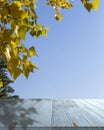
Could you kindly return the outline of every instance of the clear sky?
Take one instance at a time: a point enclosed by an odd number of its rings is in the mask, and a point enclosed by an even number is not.
[[[45,0],[39,0],[37,7],[37,13],[39,18],[39,22],[45,25],[50,27],[50,31],[47,38],[45,37],[41,37],[37,40],[28,36],[27,37],[26,46],[30,46],[35,45],[39,57],[35,57],[31,60],[40,68],[40,70],[36,70],[34,74],[30,74],[28,80],[22,75],[16,80],[14,84],[10,84],[15,90],[15,94],[19,95],[21,99],[22,98],[56,98],[60,99],[73,98],[104,98],[104,0],[101,0],[98,12],[92,10],[90,14],[84,8],[79,0],[74,0],[74,7],[70,10],[61,10],[64,16],[64,18],[61,22],[57,22],[54,18],[55,10],[49,7],[45,7]]]

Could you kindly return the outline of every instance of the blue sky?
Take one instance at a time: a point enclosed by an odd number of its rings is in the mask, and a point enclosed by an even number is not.
[[[14,84],[10,84],[15,90],[15,94],[19,95],[21,99],[22,98],[56,98],[60,99],[73,98],[104,98],[104,1],[101,0],[98,12],[92,10],[89,14],[84,8],[79,0],[74,1],[74,7],[70,10],[59,10],[63,13],[64,17],[63,21],[57,22],[54,18],[55,10],[49,7],[45,7],[45,0],[38,3],[37,6],[37,13],[39,18],[39,22],[46,26],[50,26],[50,31],[47,38],[45,37],[40,37],[38,40],[29,36],[27,36],[26,46],[30,46],[34,45],[38,53],[39,57],[35,57],[31,60],[41,69],[39,70],[35,70],[35,74],[30,74],[28,80],[22,75],[16,80]]]

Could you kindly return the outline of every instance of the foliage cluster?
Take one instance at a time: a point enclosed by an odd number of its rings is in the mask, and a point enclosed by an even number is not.
[[[4,62],[1,56],[0,57],[0,77],[1,81],[0,88],[0,99],[2,99],[7,98],[5,99],[10,98],[8,99],[13,98],[20,98],[16,95],[13,95],[14,89],[10,86],[8,85],[11,83],[13,83],[13,81],[9,79],[9,77],[7,75],[6,63]]]
[[[33,69],[38,69],[38,67],[34,64],[32,63],[31,59],[33,56],[37,56],[37,54],[36,50],[34,46],[32,46],[29,48],[26,47],[24,43],[25,43],[26,38],[26,34],[29,33],[33,37],[39,38],[39,36],[47,36],[47,31],[48,33],[49,29],[48,27],[44,27],[42,24],[38,23],[38,18],[36,12],[36,3],[39,1],[37,0],[0,0],[0,56],[1,54],[4,60],[7,64],[7,68],[14,80],[21,74],[23,74],[27,79],[29,75],[29,74],[35,70]],[[52,7],[56,10],[55,17],[56,20],[62,20],[63,16],[60,12],[59,10],[60,8],[65,9],[69,9],[73,7],[73,2],[69,2],[68,0],[46,0],[47,5]],[[92,0],[94,1],[86,0],[81,0],[81,1],[86,9],[89,11],[92,9],[98,10],[99,1],[101,0]],[[0,81],[0,86],[3,86],[2,81]]]

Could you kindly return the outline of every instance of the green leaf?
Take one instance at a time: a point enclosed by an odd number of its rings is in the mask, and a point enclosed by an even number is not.
[[[32,46],[33,47],[29,48],[28,55],[30,57],[38,55],[37,54],[35,48]]]
[[[18,35],[19,35],[21,39],[25,40],[26,35],[27,31],[27,27],[23,26],[21,26],[18,30]]]

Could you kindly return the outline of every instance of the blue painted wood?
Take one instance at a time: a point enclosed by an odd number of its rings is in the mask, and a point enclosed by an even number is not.
[[[63,101],[61,100],[62,101],[58,100],[53,100],[52,109],[52,123],[51,124],[53,127],[58,126],[56,127],[67,126],[65,127],[70,126],[71,126],[71,123],[67,117],[63,104]]]
[[[25,99],[27,100],[21,99],[17,100],[13,100],[7,99],[9,100],[0,100],[0,130],[104,130],[104,100],[102,99],[79,99],[61,100],[41,99]]]

